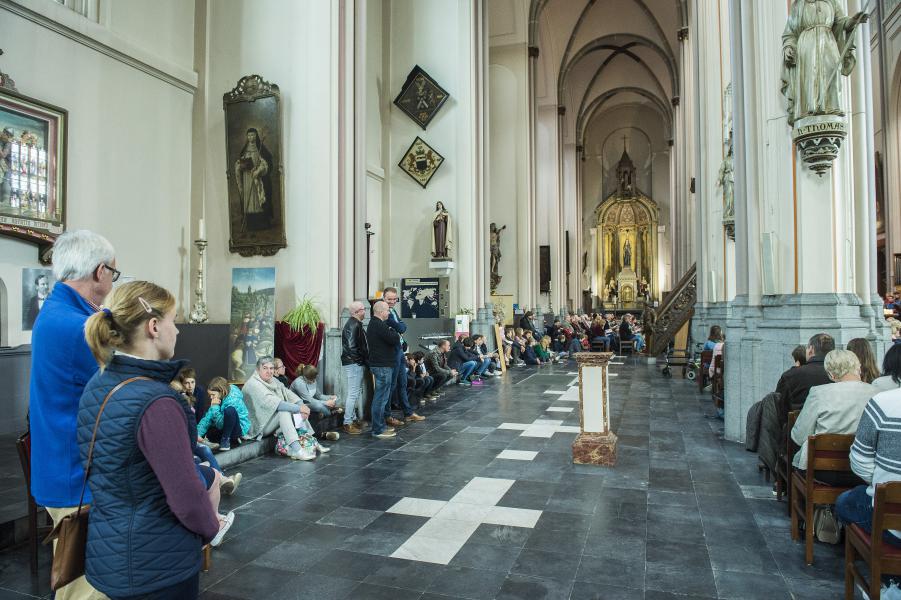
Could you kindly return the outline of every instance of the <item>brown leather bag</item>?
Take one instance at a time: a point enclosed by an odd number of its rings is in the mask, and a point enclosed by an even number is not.
[[[91,467],[94,446],[101,416],[108,402],[113,395],[127,384],[140,380],[149,380],[149,377],[133,377],[118,384],[108,393],[100,407],[93,431],[88,454],[79,506],[77,510],[61,519],[42,543],[46,544],[56,540],[51,570],[51,588],[54,592],[85,574],[85,557],[88,527],[89,507],[82,504]]]

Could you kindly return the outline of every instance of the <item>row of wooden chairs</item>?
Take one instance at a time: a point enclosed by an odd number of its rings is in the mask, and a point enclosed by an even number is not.
[[[852,487],[832,486],[815,481],[815,472],[853,473],[850,466],[850,450],[854,440],[854,434],[818,434],[809,437],[807,447],[807,470],[803,473],[792,469],[791,460],[798,447],[791,439],[790,432],[800,411],[791,411],[788,422],[785,460],[777,465],[777,492],[781,478],[789,484],[785,487],[791,519],[791,536],[794,541],[800,540],[800,522],[804,522],[805,560],[808,565],[813,564],[814,542],[814,510],[816,505],[834,505],[840,495]],[[901,549],[883,541],[883,533],[887,530],[901,530],[901,481],[876,485],[872,529],[869,534],[856,524],[845,527],[845,600],[853,600],[855,583],[867,590],[870,600],[880,599],[881,579],[883,574],[901,575]],[[864,563],[868,568],[863,570],[858,562]]]

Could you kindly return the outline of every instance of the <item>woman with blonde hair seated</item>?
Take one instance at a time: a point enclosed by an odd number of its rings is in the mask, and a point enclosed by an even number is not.
[[[854,434],[867,403],[878,391],[873,385],[861,381],[859,360],[853,351],[836,349],[829,352],[825,358],[824,367],[828,376],[834,383],[812,387],[800,413],[791,432],[792,439],[801,449],[796,453],[792,465],[803,472],[807,467],[807,441],[809,436],[823,433],[844,434]],[[846,473],[828,471],[815,473],[815,478],[826,485],[841,486],[858,485],[860,482],[856,476],[849,477]]]
[[[196,425],[190,406],[169,385],[186,362],[172,360],[177,336],[175,299],[166,289],[146,281],[127,282],[113,291],[106,307],[86,320],[85,339],[100,368],[85,387],[78,414],[77,435],[83,463],[92,455],[88,480],[93,495],[86,546],[86,578],[95,588],[114,599],[138,596],[149,599],[196,598],[199,592],[199,575],[202,545],[221,538],[221,524],[207,494],[208,484],[218,490],[218,473],[210,482],[196,469],[190,442],[196,438]]]

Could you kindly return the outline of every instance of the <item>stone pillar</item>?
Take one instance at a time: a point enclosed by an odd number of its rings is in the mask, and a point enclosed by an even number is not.
[[[872,184],[873,174],[869,159],[859,157],[868,153],[866,126],[873,99],[864,92],[872,87],[867,41],[856,31],[857,65],[853,78],[841,76],[842,98],[849,134],[830,170],[820,178],[798,156],[787,119],[786,103],[779,91],[782,59],[782,34],[788,15],[789,3],[730,1],[735,147],[735,227],[736,297],[727,306],[725,438],[740,442],[744,436],[746,415],[750,406],[774,389],[780,375],[790,365],[790,350],[819,332],[831,333],[840,347],[856,336],[872,339],[878,355],[883,353],[887,337],[881,315],[872,310],[868,284],[856,285],[855,277],[872,278],[866,267],[859,274],[855,262],[864,268],[866,261],[859,253],[869,254],[873,240],[868,237],[875,211],[860,208],[871,205]],[[850,13],[858,3],[849,2]]]
[[[486,345],[490,353],[495,350],[496,346],[494,326],[495,325],[493,304],[489,303],[484,307],[477,309],[476,318],[470,322],[470,335],[484,335],[486,340]]]
[[[579,392],[580,432],[572,446],[573,462],[579,464],[590,464],[606,466],[615,466],[617,437],[610,428],[609,387],[608,363],[615,354],[606,352],[598,353],[581,352],[574,355],[579,367]]]

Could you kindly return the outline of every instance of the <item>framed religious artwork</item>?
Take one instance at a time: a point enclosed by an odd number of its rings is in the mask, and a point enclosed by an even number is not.
[[[287,245],[285,231],[282,154],[282,138],[279,88],[255,74],[240,79],[234,89],[223,95],[225,120],[229,228],[229,250],[242,256],[272,256]]]
[[[416,64],[409,74],[394,103],[399,108],[424,130],[435,116],[450,96],[428,73]]]
[[[260,268],[232,268],[230,335],[229,340],[229,381],[236,383],[244,383],[255,371],[257,358],[274,355],[275,292],[276,269],[271,267]]]
[[[66,151],[68,114],[66,110],[23,95],[9,88],[0,88],[0,233],[20,238],[37,244],[42,262],[49,262],[49,251],[54,241],[65,229],[66,203]]]
[[[429,182],[444,161],[444,157],[431,147],[423,140],[417,136],[402,158],[398,165],[407,174],[423,188],[426,188]]]

